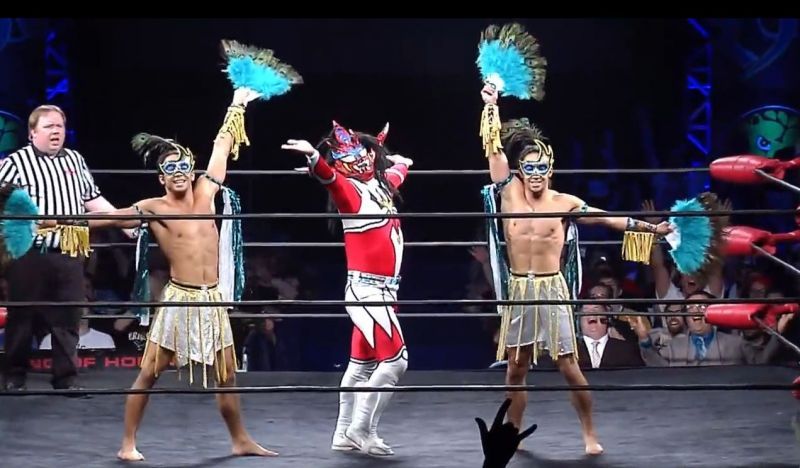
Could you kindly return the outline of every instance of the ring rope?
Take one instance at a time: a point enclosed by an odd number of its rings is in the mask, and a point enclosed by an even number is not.
[[[137,307],[183,307],[188,305],[200,307],[241,307],[274,306],[386,306],[394,305],[401,306],[480,305],[492,306],[501,305],[582,305],[587,304],[604,305],[652,303],[669,305],[674,304],[783,304],[800,302],[800,297],[787,297],[783,298],[746,298],[694,299],[690,301],[679,299],[622,298],[614,299],[575,299],[557,300],[551,299],[529,300],[452,299],[435,299],[380,301],[312,300],[290,300],[286,299],[264,300],[220,301],[216,302],[204,301],[179,302],[169,301],[100,301],[93,302],[81,301],[8,301],[0,302],[0,307],[12,308],[17,307],[77,307],[92,308]]]
[[[345,313],[255,313],[233,312],[228,314],[229,319],[254,319],[277,318],[332,318],[343,319],[351,317]],[[412,313],[408,312],[397,312],[396,315],[401,318],[500,318],[496,312],[431,312],[427,313],[423,312]],[[672,316],[693,317],[699,314],[680,311],[672,312],[655,312],[627,311],[623,314],[612,312],[588,312],[574,311],[573,316],[643,316],[650,317],[661,316],[665,317]],[[88,314],[81,317],[88,319],[136,319],[136,315],[128,314]]]
[[[800,270],[794,266],[772,254],[755,244],[752,244],[753,249],[760,253],[763,256],[792,272],[800,277]]]
[[[0,219],[21,220],[41,219],[66,220],[116,219],[121,220],[179,220],[192,219],[196,220],[219,219],[266,219],[289,218],[330,219],[370,219],[435,218],[510,218],[518,219],[527,218],[562,218],[653,217],[664,217],[668,216],[683,217],[746,215],[797,215],[797,209],[746,209],[737,211],[725,210],[691,211],[632,211],[580,212],[536,212],[514,213],[456,212],[422,212],[363,214],[321,213],[252,213],[230,214],[172,214],[150,215],[146,214],[128,215],[89,214],[75,215],[21,215],[1,214]]]
[[[306,248],[329,247],[344,247],[344,242],[244,242],[243,247],[273,248],[294,247]],[[416,242],[412,241],[410,242],[404,242],[403,247],[463,247],[484,246],[488,245],[486,241],[423,241]],[[92,248],[136,247],[135,242],[110,242],[106,243],[96,243],[90,244]],[[589,240],[585,241],[581,241],[581,245],[618,245],[622,244],[622,240]],[[148,247],[157,247],[158,243],[149,243]],[[660,240],[653,243],[662,243],[666,244],[666,241]],[[504,241],[500,245],[507,245]]]
[[[767,324],[760,318],[758,316],[754,316],[750,318],[758,324],[760,328],[783,344],[797,353],[798,356],[800,356],[800,347],[793,343],[776,330],[771,327]]]
[[[767,173],[760,169],[756,169],[754,172],[766,179],[772,182],[782,186],[796,193],[800,194],[800,188],[793,184],[787,182],[770,174]]]
[[[314,386],[310,385],[300,386],[226,387],[206,388],[162,388],[140,389],[97,389],[69,390],[61,389],[23,390],[7,392],[0,392],[0,396],[56,396],[79,395],[118,395],[141,394],[169,394],[173,395],[234,393],[241,394],[264,393],[329,393],[352,392],[407,393],[432,392],[478,392],[521,391],[549,392],[572,391],[580,390],[585,391],[727,391],[774,391],[800,390],[800,384],[684,384],[680,385],[660,384],[632,384],[626,385],[614,384],[537,386],[537,385],[418,385],[387,387],[366,387]]]
[[[634,174],[650,174],[673,173],[680,174],[700,172],[708,172],[710,168],[696,167],[694,168],[669,168],[665,169],[655,168],[640,168],[618,169],[611,170],[607,169],[559,169],[557,174],[607,174],[611,173]],[[420,175],[488,175],[490,170],[484,169],[420,169],[411,171],[413,176]],[[225,175],[302,175],[307,176],[307,171],[292,170],[227,170]],[[94,175],[121,175],[158,174],[157,170],[139,169],[94,169],[90,172]],[[204,171],[194,171],[201,175]],[[517,173],[518,169],[511,172]]]

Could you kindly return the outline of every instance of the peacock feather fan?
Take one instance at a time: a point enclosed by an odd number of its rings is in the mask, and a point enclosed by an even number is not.
[[[669,252],[678,269],[682,273],[696,276],[700,278],[707,278],[715,269],[719,267],[723,259],[723,230],[728,224],[727,218],[716,216],[671,216],[668,221],[676,227],[679,238],[679,244]],[[720,210],[720,204],[716,194],[709,192],[705,192],[692,199],[676,201],[670,210],[674,212],[700,212]]]
[[[523,25],[512,23],[501,26],[492,25],[483,31],[479,45],[477,62],[483,81],[490,81],[496,85],[501,95],[507,95],[523,99],[528,99],[532,98],[540,101],[544,98],[544,91],[547,61],[540,53],[538,40],[524,30]]]
[[[36,221],[31,219],[2,219],[0,223],[0,265],[4,266],[10,261],[21,257],[32,247],[36,233]],[[0,188],[0,204],[4,215],[26,216],[38,214],[38,209],[28,194],[26,190],[11,184],[3,184]]]
[[[300,74],[292,67],[276,58],[272,50],[245,45],[233,40],[221,40],[223,56],[228,64],[224,70],[235,89],[248,88],[259,93],[262,100],[267,100],[275,96],[284,94],[290,90],[293,85],[302,84],[303,80]]]

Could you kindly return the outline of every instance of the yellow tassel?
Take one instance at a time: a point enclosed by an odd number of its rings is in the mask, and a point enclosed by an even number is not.
[[[510,306],[503,306],[505,309],[502,314],[501,319],[501,323],[499,331],[498,340],[498,344],[496,352],[496,360],[500,361],[504,359],[506,354],[506,334],[509,328],[511,315],[510,310]]]
[[[644,232],[637,232],[625,231],[622,246],[622,258],[627,261],[640,262],[638,263],[649,264],[650,256],[655,237],[654,233]]]
[[[244,116],[245,112],[244,107],[238,106],[230,106],[227,112],[219,133],[229,133],[233,139],[233,142],[231,150],[232,160],[237,160],[239,155],[239,147],[242,143],[250,147],[250,142],[246,133]]]
[[[60,247],[62,254],[68,254],[72,257],[76,257],[80,255],[84,257],[89,257],[91,251],[89,229],[87,226],[68,225],[59,225],[53,228],[41,228],[37,230],[37,235],[44,236],[53,232],[58,232],[60,236]]]
[[[68,254],[72,257],[76,257],[80,255],[84,257],[88,257],[91,251],[90,244],[89,228],[85,226],[66,225],[61,227],[61,236],[60,245],[62,253]]]
[[[480,134],[485,152],[487,158],[495,154],[502,149],[500,134],[501,125],[498,106],[494,104],[485,104],[481,117]]]

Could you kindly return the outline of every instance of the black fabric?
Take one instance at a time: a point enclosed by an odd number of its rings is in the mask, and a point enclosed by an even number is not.
[[[631,342],[609,337],[602,355],[600,363],[600,368],[615,368],[640,367],[645,365],[642,359],[639,347],[637,342]],[[592,368],[591,358],[586,343],[582,337],[577,338],[578,343],[579,363],[581,367]]]
[[[26,378],[33,337],[38,323],[46,324],[47,332],[52,333],[52,385],[57,388],[66,388],[74,383],[77,372],[75,363],[76,349],[79,341],[78,328],[82,310],[73,307],[43,308],[22,307],[9,308],[5,336],[6,346],[5,375],[6,381],[22,384]],[[82,259],[51,251],[43,253],[34,248],[21,258],[11,264],[7,272],[7,278],[9,285],[10,301],[61,301],[80,302],[86,300]]]

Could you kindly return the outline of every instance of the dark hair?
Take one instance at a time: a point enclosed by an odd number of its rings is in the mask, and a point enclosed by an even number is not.
[[[380,144],[375,136],[360,132],[354,132],[363,146],[369,151],[373,151],[375,155],[374,168],[375,166],[375,176],[380,186],[388,193],[395,203],[402,202],[402,198],[398,190],[387,181],[385,171],[394,164],[386,157],[392,154],[386,146]],[[329,164],[332,166],[334,162],[331,149],[329,142],[333,141],[334,134],[332,129],[318,144],[316,148]],[[339,219],[329,219],[328,223],[328,227],[331,233],[338,233],[341,228],[341,223]],[[337,209],[333,199],[329,193],[326,210],[330,213],[336,213]]]
[[[169,155],[177,154],[181,158],[186,156],[194,160],[194,157],[190,150],[181,145],[174,140],[169,140],[159,136],[145,133],[138,133],[131,139],[131,147],[143,160],[145,167],[154,157],[156,160],[159,167]]]
[[[532,152],[539,152],[539,148],[534,142],[536,139],[549,144],[549,140],[545,137],[540,129],[533,124],[532,125],[526,117],[519,119],[512,119],[502,123],[500,134],[501,141],[506,155],[509,159],[510,165],[515,166],[519,165],[519,161]]]
[[[707,299],[717,299],[717,296],[705,290],[698,290],[689,295],[690,296],[700,295],[705,297]],[[687,295],[687,299],[688,301],[688,297]]]
[[[608,298],[612,299],[614,298],[614,294],[612,288],[605,284],[601,283],[594,283],[587,291],[587,295],[589,295],[589,292],[593,289],[597,288],[601,288],[605,290],[607,294]]]
[[[601,279],[608,278],[612,278],[620,284],[621,279],[614,266],[612,266],[610,261],[607,260],[597,263],[592,274],[592,276],[595,282],[599,282]]]

